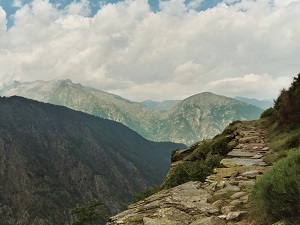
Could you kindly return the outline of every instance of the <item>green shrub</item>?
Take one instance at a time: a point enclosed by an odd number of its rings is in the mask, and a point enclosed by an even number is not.
[[[219,155],[209,155],[206,160],[205,163],[207,165],[212,168],[212,170],[218,166],[223,157]]]
[[[287,149],[296,148],[300,146],[300,137],[299,135],[295,135],[290,137],[289,137],[285,144],[285,148]]]
[[[192,161],[199,160],[205,160],[207,156],[208,152],[209,153],[211,145],[211,142],[207,141],[204,142],[197,148],[191,153],[191,159]]]
[[[225,137],[221,137],[221,138],[216,139],[212,144],[210,148],[211,148],[211,154],[216,155],[218,155],[216,154],[224,156],[232,149],[228,147],[228,143],[230,142],[230,139]]]
[[[107,214],[105,209],[104,208],[104,204],[102,201],[98,200],[92,200],[85,205],[81,205],[76,207],[71,210],[71,214],[76,216],[76,221],[72,223],[72,225],[99,224],[100,222],[104,222],[107,218]]]
[[[300,224],[300,155],[300,147],[298,149],[289,153],[287,158],[281,159],[274,165],[272,169],[266,172],[257,182],[254,189],[253,194],[254,199],[256,203],[255,205],[258,206],[257,211],[262,214],[268,215],[276,221],[283,219],[291,223]]]
[[[172,174],[167,180],[164,186],[165,189],[171,188],[189,181],[201,181],[203,182],[208,175],[212,173],[213,169],[212,167],[208,165],[202,160],[203,161],[193,162],[184,162],[177,165]]]
[[[277,119],[276,118],[276,110],[275,112],[274,107],[273,109],[272,107],[267,109],[261,114],[260,118],[271,118],[273,120]]]

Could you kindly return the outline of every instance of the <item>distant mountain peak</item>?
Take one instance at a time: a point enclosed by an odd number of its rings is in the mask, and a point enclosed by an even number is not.
[[[198,93],[183,100],[169,100],[161,102],[147,101],[140,103],[133,102],[116,95],[89,87],[85,87],[80,84],[73,83],[69,78],[65,80],[43,81],[20,83],[13,87],[6,86],[0,90],[0,94],[7,96],[18,95],[44,102],[65,106],[69,108],[122,123],[137,132],[144,137],[150,140],[159,141],[170,141],[190,144],[205,138],[213,137],[224,129],[228,124],[234,120],[250,120],[259,118],[262,110],[254,106],[250,106],[237,100],[209,92]]]

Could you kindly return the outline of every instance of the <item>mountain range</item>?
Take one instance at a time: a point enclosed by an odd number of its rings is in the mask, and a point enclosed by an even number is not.
[[[3,86],[0,91],[0,95],[7,96],[18,95],[44,102],[65,106],[72,109],[88,113],[98,117],[110,119],[122,123],[137,132],[144,137],[150,140],[157,141],[168,141],[184,143],[189,145],[204,138],[210,138],[222,131],[229,123],[235,120],[252,120],[258,118],[263,110],[255,106],[239,101],[235,99],[207,92],[195,95],[180,101],[169,101],[159,104],[151,102],[142,103],[133,102],[116,95],[92,88],[73,83],[71,80],[55,80],[51,81],[38,81],[21,83],[17,82]],[[155,110],[148,109],[145,105],[152,105]]]
[[[120,123],[69,109],[65,107],[48,104],[15,96],[13,97],[0,97],[0,212],[1,224],[6,225],[22,224],[23,225],[70,224],[70,209],[93,199],[100,199],[105,202],[107,209],[110,213],[116,213],[123,209],[125,204],[136,194],[144,190],[148,187],[160,184],[166,175],[170,165],[170,155],[172,150],[184,148],[183,144],[166,143],[157,143],[145,139],[137,133]]]
[[[274,106],[274,100],[260,100],[253,98],[248,98],[239,96],[235,96],[237,97],[233,97],[238,100],[246,103],[249,104],[256,106],[263,109],[267,109]]]

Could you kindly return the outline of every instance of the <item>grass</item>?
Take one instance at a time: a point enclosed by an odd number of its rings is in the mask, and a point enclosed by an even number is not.
[[[283,219],[287,221],[292,224],[300,224],[300,165],[300,148],[289,152],[287,157],[277,161],[274,165],[272,169],[268,171],[261,177],[260,177],[255,186],[252,196],[256,204],[256,208],[274,222]]]

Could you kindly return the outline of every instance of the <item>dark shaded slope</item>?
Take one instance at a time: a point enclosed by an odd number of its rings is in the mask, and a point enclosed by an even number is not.
[[[58,106],[38,102],[18,97],[2,98],[0,100],[0,210],[1,224],[68,224],[70,218],[69,209],[76,205],[95,198],[103,200],[113,214],[118,212],[134,193],[142,191],[150,185],[155,185],[161,183],[170,167],[170,151],[184,146],[170,143],[154,143],[143,138],[135,132],[119,123],[99,118]]]

